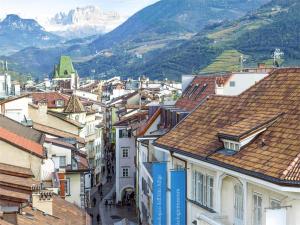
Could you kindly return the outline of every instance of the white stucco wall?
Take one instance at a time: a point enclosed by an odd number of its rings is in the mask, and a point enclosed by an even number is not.
[[[135,163],[134,161],[136,153],[135,139],[133,134],[131,138],[120,138],[119,135],[119,130],[122,129],[127,129],[123,127],[116,127],[116,179],[116,199],[117,201],[121,201],[121,195],[124,188],[126,188],[130,187],[134,189],[134,185],[135,179],[134,175],[135,173]],[[122,168],[124,167],[128,167],[129,169],[129,177],[122,177]],[[128,157],[124,158],[122,156],[122,148],[124,147],[129,148],[129,152]]]
[[[267,73],[234,73],[226,83],[222,89],[217,89],[217,94],[224,95],[230,95],[230,96],[234,95],[238,95],[255,84],[255,83],[259,81],[268,75]],[[235,84],[232,88],[230,85],[230,82],[234,82]]]

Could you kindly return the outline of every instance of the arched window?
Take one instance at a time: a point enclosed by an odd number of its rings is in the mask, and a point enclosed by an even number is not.
[[[241,184],[236,184],[234,187],[234,225],[243,225],[243,188]]]

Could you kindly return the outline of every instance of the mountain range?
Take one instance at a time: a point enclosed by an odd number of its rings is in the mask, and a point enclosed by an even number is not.
[[[149,76],[154,79],[160,79],[167,77],[177,80],[181,74],[227,70],[234,68],[239,65],[239,58],[242,53],[247,60],[245,65],[253,65],[257,62],[263,61],[268,62],[275,48],[281,48],[285,54],[283,65],[298,63],[297,58],[300,51],[298,42],[300,27],[300,23],[297,11],[299,5],[298,0],[275,0],[271,1],[263,0],[252,1],[248,0],[161,0],[155,4],[147,7],[134,15],[113,31],[90,42],[78,43],[58,48],[51,48],[45,49],[33,48],[25,49],[6,58],[14,63],[14,67],[19,71],[35,73],[37,75],[44,73],[50,74],[54,64],[61,54],[70,54],[75,60],[75,66],[82,76],[91,75],[91,70],[96,71],[94,75],[101,77],[117,75],[126,76],[138,76],[142,74]]]
[[[43,47],[48,47],[56,45],[62,40],[60,37],[47,31],[33,19],[23,19],[16,15],[11,14],[6,16],[6,18],[0,22],[0,50],[1,54],[7,54],[18,51],[25,48],[30,46]]]
[[[99,7],[93,6],[87,6],[85,7],[78,7],[69,11],[68,13],[62,12],[57,13],[55,16],[47,20],[43,25],[47,30],[58,34],[63,37],[68,39],[79,38],[95,35],[98,35],[106,33],[112,30],[123,22],[124,22],[125,18],[118,13],[113,11],[109,12],[103,11]]]

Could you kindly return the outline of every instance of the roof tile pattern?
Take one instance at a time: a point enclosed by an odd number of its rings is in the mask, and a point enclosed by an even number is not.
[[[84,107],[79,99],[76,95],[72,95],[69,100],[64,110],[64,112],[69,113],[78,113],[85,112],[85,111]]]
[[[47,107],[50,108],[60,108],[65,106],[65,105],[68,101],[69,100],[69,96],[62,94],[58,92],[45,92],[41,93],[37,92],[38,93],[32,93],[32,100],[34,104],[39,104],[37,103],[43,101],[47,102]],[[56,103],[57,100],[61,100],[65,102],[64,103],[62,106],[58,106]]]
[[[215,94],[215,86],[217,81],[220,80],[226,80],[230,78],[230,75],[211,75],[207,76],[201,75],[203,76],[196,76],[191,83],[186,89],[183,93],[181,98],[176,102],[175,106],[178,108],[185,109],[183,110],[191,111],[196,108],[196,106],[200,103],[207,97],[211,95]]]
[[[44,150],[42,145],[25,138],[16,134],[5,129],[0,127],[0,140],[4,141],[15,146],[35,155],[42,158],[44,157]]]
[[[245,173],[246,174],[268,180],[275,183],[286,184],[295,184],[296,180],[300,184],[299,156],[300,138],[300,68],[289,68],[285,69],[278,69],[242,94],[236,97],[214,96],[201,105],[176,127],[168,133],[157,140],[156,145],[161,147],[166,148],[215,164]],[[223,148],[223,144],[219,140],[217,135],[219,130],[226,126],[234,124],[252,117],[254,115],[261,117],[268,117],[271,115],[276,115],[284,113],[261,134],[237,153],[231,156],[227,156],[218,152],[218,149]]]

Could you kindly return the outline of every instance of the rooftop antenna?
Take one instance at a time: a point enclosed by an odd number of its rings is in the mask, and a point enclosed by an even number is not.
[[[247,60],[245,59],[243,54],[241,54],[239,59],[240,63],[240,72],[242,72],[244,68],[244,62]]]
[[[278,48],[276,48],[272,55],[273,61],[273,66],[278,67],[279,67],[278,59],[279,61],[281,58],[284,54],[285,53]]]

